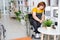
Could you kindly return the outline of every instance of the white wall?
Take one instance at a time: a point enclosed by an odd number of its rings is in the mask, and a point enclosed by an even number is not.
[[[2,13],[3,11],[2,12],[3,9],[3,0],[0,0],[0,7]]]
[[[60,32],[60,0],[59,1],[59,6],[58,11],[59,9],[58,20],[58,28]]]
[[[30,13],[32,9],[32,8],[37,6],[38,3],[42,1],[46,2],[44,1],[46,0],[28,0],[28,5],[30,6],[29,11]],[[34,1],[34,5],[33,7],[33,3]]]
[[[34,6],[35,8],[39,2],[44,1],[47,5],[47,0],[28,0],[29,10],[28,12],[32,12],[31,11]],[[60,0],[59,1],[59,9],[58,20],[58,28],[60,28],[60,21],[59,23],[60,19]],[[4,6],[3,5],[3,0],[0,0],[0,9],[3,9]],[[56,2],[55,4],[56,0],[52,1],[54,0],[51,0],[51,4],[52,2],[51,6],[52,5],[56,4]],[[9,7],[8,6],[8,2],[11,0],[5,0],[6,4],[5,2],[6,5],[5,6]],[[51,8],[50,7],[46,7],[46,11],[51,10]],[[27,10],[24,8],[23,8],[23,10]],[[33,3],[34,1],[34,5],[33,7]],[[24,4],[22,5],[24,6]],[[23,1],[24,1],[25,0],[23,0]]]

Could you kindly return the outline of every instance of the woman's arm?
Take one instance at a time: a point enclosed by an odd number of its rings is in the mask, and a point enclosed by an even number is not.
[[[43,12],[42,17],[42,21],[46,20],[45,19],[45,14]]]
[[[36,16],[36,12],[33,12],[32,15],[35,20],[41,23],[42,21]]]

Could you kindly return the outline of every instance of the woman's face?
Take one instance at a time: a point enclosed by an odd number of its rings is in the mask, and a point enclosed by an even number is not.
[[[44,6],[40,6],[39,9],[42,9],[40,10],[44,9]]]

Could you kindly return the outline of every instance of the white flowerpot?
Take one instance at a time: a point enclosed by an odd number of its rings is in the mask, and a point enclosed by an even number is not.
[[[51,27],[47,27],[47,30],[51,30]]]

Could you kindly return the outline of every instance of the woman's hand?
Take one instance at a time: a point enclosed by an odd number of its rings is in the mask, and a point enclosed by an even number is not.
[[[38,21],[41,23],[44,21],[42,20]]]
[[[42,19],[43,22],[45,19]]]

